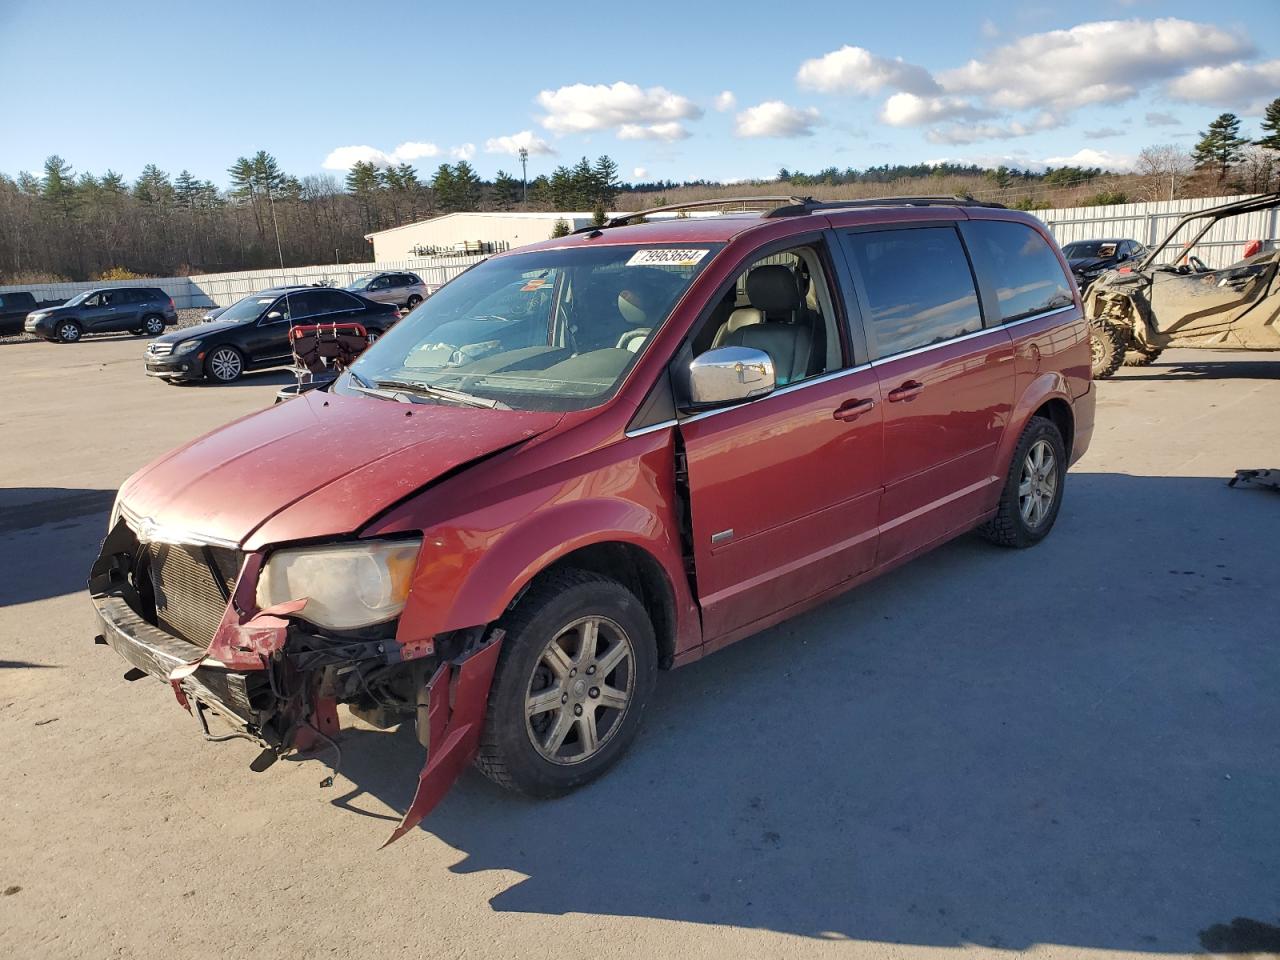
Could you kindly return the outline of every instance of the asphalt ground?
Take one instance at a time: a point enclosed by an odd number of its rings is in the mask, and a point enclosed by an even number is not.
[[[1154,365],[1099,384],[1098,425],[1089,454],[1071,471],[1058,527],[1040,547],[1013,553],[967,536],[829,605],[661,678],[646,728],[626,759],[602,780],[558,802],[513,798],[470,771],[420,829],[385,851],[378,848],[409,801],[422,754],[411,731],[348,730],[337,785],[321,790],[321,762],[280,762],[263,774],[250,773],[251,743],[206,743],[162,683],[123,681],[124,664],[93,640],[85,582],[116,486],[141,463],[196,434],[268,404],[286,374],[252,374],[234,387],[172,387],[141,375],[142,339],[116,335],[65,346],[15,339],[0,346],[0,953],[17,958],[368,957],[935,957],[1025,950],[1039,956],[1125,956],[1280,950],[1280,684],[1280,492],[1225,486],[1237,467],[1280,467],[1280,355],[1169,351]]]

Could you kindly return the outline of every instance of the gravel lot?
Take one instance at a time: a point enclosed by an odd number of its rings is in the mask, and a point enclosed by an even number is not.
[[[194,434],[268,404],[285,374],[253,374],[234,387],[172,388],[141,376],[141,339],[118,335],[67,346],[21,341],[0,343],[0,797],[0,941],[15,958],[398,957],[934,957],[1033,949],[1037,956],[1172,955],[1243,947],[1280,920],[1280,593],[1276,586],[1280,493],[1224,485],[1236,467],[1280,467],[1280,356],[1168,351],[1156,365],[1102,384],[1092,451],[1072,472],[1058,529],[1039,548],[1014,554],[967,537],[819,610],[662,678],[649,724],[628,758],[605,779],[559,802],[513,799],[471,772],[416,833],[386,850],[377,849],[409,799],[421,756],[411,733],[350,729],[338,784],[324,791],[318,762],[281,763],[257,776],[247,766],[257,749],[245,742],[207,744],[161,683],[124,683],[122,662],[95,645],[84,581],[116,486],[141,463]]]

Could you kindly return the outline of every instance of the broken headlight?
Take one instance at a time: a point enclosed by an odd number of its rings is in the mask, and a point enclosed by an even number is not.
[[[260,610],[304,597],[308,602],[298,616],[322,628],[348,630],[384,622],[397,616],[405,605],[413,572],[422,543],[421,538],[284,549],[272,553],[259,577],[256,598]]]

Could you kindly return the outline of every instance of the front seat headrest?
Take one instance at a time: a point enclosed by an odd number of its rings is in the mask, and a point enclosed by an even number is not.
[[[746,290],[751,306],[762,311],[766,314],[791,313],[799,309],[800,301],[795,274],[788,267],[781,265],[765,265],[750,269],[746,281]]]

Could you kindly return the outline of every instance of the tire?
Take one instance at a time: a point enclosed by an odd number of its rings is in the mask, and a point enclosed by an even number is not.
[[[83,328],[76,320],[66,320],[59,322],[55,328],[55,334],[54,338],[57,342],[66,343],[72,343],[77,342],[83,337]]]
[[[208,378],[219,383],[231,383],[239,379],[244,371],[244,357],[235,347],[224,345],[213,348],[206,359],[205,364],[205,373]]]
[[[144,317],[142,321],[142,327],[140,332],[144,335],[154,337],[163,334],[165,329],[165,322],[162,316],[153,314]]]
[[[1115,324],[1102,319],[1089,320],[1091,345],[1091,362],[1092,378],[1096,380],[1109,378],[1116,372],[1124,361],[1127,338],[1125,331]]]
[[[507,631],[490,694],[476,765],[488,778],[511,791],[534,797],[560,796],[600,776],[619,759],[637,734],[656,676],[657,652],[653,626],[639,598],[612,578],[568,568],[542,576],[498,625]],[[585,631],[592,622],[596,627],[595,658],[580,659]],[[586,728],[598,738],[596,749],[588,749]],[[547,709],[538,712],[534,699],[549,697]],[[620,706],[607,704],[612,691]],[[559,656],[548,656],[554,645]]]
[[[370,346],[382,336],[382,331],[370,329],[367,334],[367,342]]]
[[[411,311],[417,307],[422,302],[422,298],[417,295],[411,295],[406,302],[406,310]]]
[[[1123,365],[1129,367],[1141,367],[1150,365],[1163,353],[1163,348],[1132,348],[1125,351]]]
[[[1032,417],[1018,441],[1002,491],[997,514],[978,530],[985,538],[998,545],[1015,548],[1030,547],[1042,540],[1053,528],[1062,503],[1066,478],[1067,456],[1061,432],[1053,422],[1043,417]],[[1030,503],[1031,498],[1039,501],[1039,509]],[[1046,464],[1045,459],[1052,456],[1052,462]]]

